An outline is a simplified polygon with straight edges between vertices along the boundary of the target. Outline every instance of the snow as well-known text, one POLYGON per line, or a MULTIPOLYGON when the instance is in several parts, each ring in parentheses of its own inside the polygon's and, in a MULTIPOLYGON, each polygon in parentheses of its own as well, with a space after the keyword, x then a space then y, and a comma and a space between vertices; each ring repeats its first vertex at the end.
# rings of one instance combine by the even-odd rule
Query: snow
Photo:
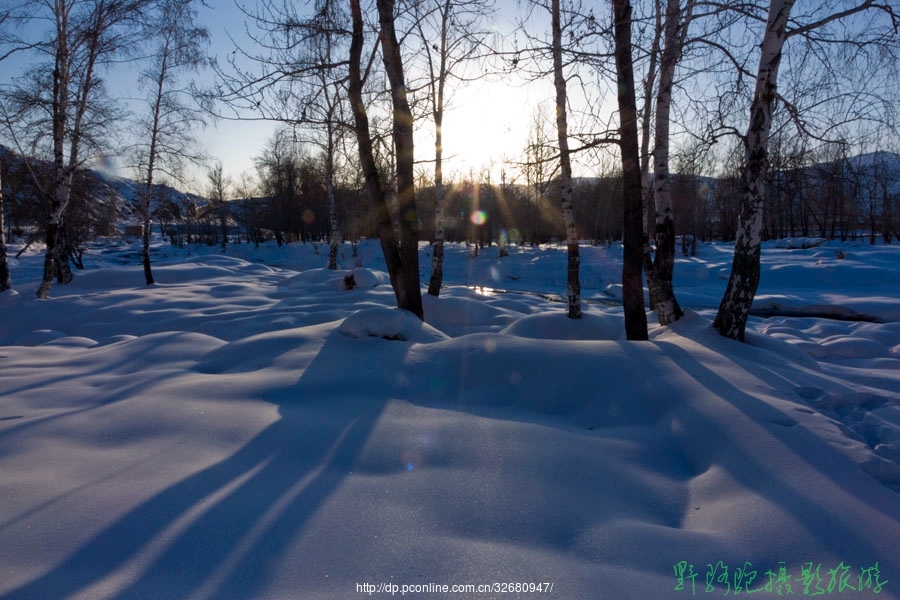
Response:
MULTIPOLYGON (((802 569, 820 567, 818 584, 871 582, 860 594, 900 599, 900 249, 886 246, 767 244, 757 308, 785 314, 751 318, 746 345, 724 339, 709 326, 725 286, 732 246, 699 244, 696 258, 677 258, 674 285, 687 316, 669 328, 653 328, 649 342, 627 342, 617 295, 622 249, 582 246, 583 320, 565 318, 565 247, 514 248, 503 260, 489 247, 471 259, 465 245, 447 244, 443 295, 424 298, 426 322, 397 309, 376 241, 363 241, 357 257, 341 245, 341 271, 326 271, 326 246, 303 245, 183 249, 154 245, 154 286, 145 286, 135 247, 106 243, 85 254, 87 268, 68 286, 54 285, 49 301, 35 300, 42 255, 32 250, 11 263, 15 292, 0 297, 0 598, 344 598, 358 596, 363 584, 406 586, 552 582, 556 598, 664 598, 706 593, 709 570, 717 595, 744 570, 758 572, 749 588, 763 587, 785 567, 794 594, 817 591, 815 576, 803 582, 802 569), (868 316, 868 323, 808 315, 868 316), (676 590, 678 565, 686 567, 683 590, 676 590)), ((527 593, 424 593, 406 590, 408 597, 529 598, 527 593)), ((423 282, 430 266, 428 245, 420 247, 423 282)))

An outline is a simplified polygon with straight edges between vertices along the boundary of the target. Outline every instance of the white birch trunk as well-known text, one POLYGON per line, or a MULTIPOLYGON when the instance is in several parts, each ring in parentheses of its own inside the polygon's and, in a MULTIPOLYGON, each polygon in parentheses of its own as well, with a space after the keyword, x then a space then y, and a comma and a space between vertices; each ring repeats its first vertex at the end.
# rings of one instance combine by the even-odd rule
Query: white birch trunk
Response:
POLYGON ((723 336, 743 341, 746 324, 760 278, 760 256, 765 174, 768 161, 768 145, 775 99, 777 79, 786 33, 786 25, 794 0, 771 0, 766 29, 761 47, 761 53, 753 100, 751 105, 749 125, 745 141, 745 162, 741 178, 742 196, 742 212, 739 219, 731 274, 713 326, 723 336))
MULTIPOLYGON (((653 267, 653 284, 649 285, 652 305, 657 312, 658 320, 661 325, 667 325, 679 319, 683 313, 675 297, 673 285, 673 275, 675 255, 675 237, 671 190, 671 176, 669 168, 671 101, 677 63, 680 59, 687 29, 692 15, 693 0, 688 0, 684 9, 681 8, 681 0, 667 0, 663 53, 660 61, 659 84, 656 106, 654 157, 654 188, 656 256, 653 267)), ((648 275, 648 285, 651 279, 648 275)))
POLYGON ((54 162, 54 176, 47 228, 43 278, 36 295, 40 299, 48 298, 54 276, 59 269, 65 284, 72 279, 65 252, 58 245, 63 216, 67 207, 78 159, 85 117, 90 106, 91 96, 95 82, 93 75, 96 62, 102 50, 102 30, 106 24, 99 15, 93 29, 83 32, 86 51, 83 64, 84 71, 78 79, 77 89, 72 89, 71 71, 74 67, 70 44, 68 21, 71 5, 58 0, 54 3, 54 15, 56 23, 56 43, 52 90, 51 112, 54 162), (75 95, 74 102, 71 106, 75 111, 70 123, 70 93, 75 95), (65 145, 68 138, 69 154, 65 156, 65 145), (58 262, 61 256, 66 263, 58 262))
MULTIPOLYGON (((641 172, 642 194, 642 224, 645 236, 649 239, 653 234, 649 217, 653 200, 653 196, 649 178, 651 155, 650 148, 651 130, 650 123, 653 111, 653 92, 656 79, 660 50, 660 39, 662 35, 662 8, 659 0, 655 0, 655 31, 648 59, 649 63, 643 91, 644 101, 641 118, 641 172)), ((649 252, 649 247, 644 251, 649 252)))
POLYGON ((8 263, 5 225, 4 212, 5 214, 4 197, 2 187, 2 176, 0 176, 0 293, 12 288, 11 278, 8 263))
POLYGON ((327 268, 331 270, 337 270, 337 257, 340 241, 341 243, 337 216, 334 186, 334 157, 335 147, 333 126, 331 120, 332 117, 329 111, 329 117, 327 136, 328 136, 326 152, 326 179, 325 183, 327 200, 329 209, 330 225, 330 243, 329 256, 327 268))
MULTIPOLYGON (((433 69, 431 75, 431 91, 435 129, 434 205, 435 213, 435 229, 430 280, 427 293, 435 297, 439 296, 443 278, 443 268, 445 233, 445 209, 444 205, 445 193, 443 182, 442 165, 442 133, 444 106, 444 95, 445 85, 448 73, 448 29, 451 9, 452 5, 451 0, 446 0, 441 10, 441 39, 439 51, 439 60, 436 85, 433 69)), ((433 64, 428 53, 429 66, 433 64)))
POLYGON ((568 255, 567 268, 567 290, 568 318, 579 319, 581 315, 579 270, 580 258, 573 202, 572 172, 568 142, 567 117, 567 93, 562 61, 562 37, 560 17, 560 0, 552 0, 551 13, 553 43, 552 48, 554 71, 554 83, 556 94, 556 120, 559 149, 560 171, 560 203, 565 226, 568 255))
POLYGON ((57 7, 56 14, 57 32, 55 60, 53 77, 52 124, 54 164, 54 178, 48 217, 43 274, 42 280, 36 294, 39 299, 48 298, 56 268, 56 247, 61 217, 68 199, 68 189, 65 185, 65 160, 64 149, 67 120, 69 87, 68 82, 69 57, 68 52, 68 31, 67 12, 57 7))

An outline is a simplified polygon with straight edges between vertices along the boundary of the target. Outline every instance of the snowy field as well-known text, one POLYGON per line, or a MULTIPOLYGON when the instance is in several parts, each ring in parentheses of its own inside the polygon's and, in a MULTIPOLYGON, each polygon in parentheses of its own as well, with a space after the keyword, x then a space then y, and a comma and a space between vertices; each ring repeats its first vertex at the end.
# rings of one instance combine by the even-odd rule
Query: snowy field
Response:
MULTIPOLYGON (((425 297, 426 324, 396 309, 377 242, 367 241, 355 259, 344 244, 339 272, 326 272, 327 246, 179 248, 159 244, 154 253, 156 285, 145 287, 136 245, 100 245, 85 256, 87 267, 70 286, 54 285, 49 301, 34 300, 42 257, 34 251, 11 263, 15 292, 0 293, 0 599, 301 599, 405 596, 412 598, 674 598, 756 591, 765 599, 783 592, 900 599, 900 247, 839 244, 792 250, 784 243, 766 245, 757 309, 777 316, 751 318, 747 345, 723 339, 709 327, 730 269, 732 245, 699 245, 697 257, 677 260, 675 290, 689 314, 672 328, 652 328, 650 342, 626 342, 620 306, 621 248, 581 247, 585 319, 575 323, 564 317, 565 249, 517 248, 500 260, 495 246, 470 259, 464 246, 448 247, 442 297, 425 297), (353 269, 356 288, 347 290, 343 278, 353 269)), ((423 282, 430 268, 429 247, 422 244, 423 282)))

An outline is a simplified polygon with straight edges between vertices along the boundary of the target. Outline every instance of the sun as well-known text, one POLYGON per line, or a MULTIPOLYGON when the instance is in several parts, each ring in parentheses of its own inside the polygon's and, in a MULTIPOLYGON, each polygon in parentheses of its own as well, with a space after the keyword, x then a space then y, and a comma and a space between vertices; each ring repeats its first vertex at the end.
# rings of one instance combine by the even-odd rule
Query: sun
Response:
MULTIPOLYGON (((535 108, 539 103, 539 96, 533 86, 514 85, 501 81, 477 81, 466 85, 453 93, 444 117, 443 136, 444 170, 445 178, 481 177, 486 169, 491 175, 491 181, 498 182, 505 163, 518 161, 524 153, 535 108)), ((417 159, 421 161, 433 158, 433 124, 427 129, 416 149, 417 159)))

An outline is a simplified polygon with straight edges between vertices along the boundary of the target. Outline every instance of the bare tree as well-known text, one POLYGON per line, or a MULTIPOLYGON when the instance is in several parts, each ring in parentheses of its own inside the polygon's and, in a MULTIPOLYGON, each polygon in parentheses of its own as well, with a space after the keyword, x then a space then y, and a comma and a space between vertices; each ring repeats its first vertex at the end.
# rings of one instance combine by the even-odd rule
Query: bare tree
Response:
POLYGON ((563 51, 560 0, 551 0, 551 8, 552 47, 557 139, 558 140, 560 173, 559 184, 560 203, 566 230, 567 257, 567 294, 568 318, 579 319, 581 315, 581 292, 579 276, 580 257, 573 202, 572 171, 568 136, 566 79, 563 68, 563 51))
POLYGON ((202 158, 195 148, 191 130, 204 122, 198 112, 182 99, 187 90, 177 87, 178 78, 183 71, 195 69, 205 63, 204 49, 208 39, 208 32, 195 24, 196 12, 193 6, 196 0, 160 0, 147 24, 155 44, 150 66, 141 74, 141 80, 149 87, 148 108, 150 117, 139 125, 148 138, 148 146, 140 151, 145 159, 143 179, 144 187, 141 198, 141 208, 144 223, 142 241, 142 262, 147 286, 154 282, 150 258, 150 239, 152 223, 151 201, 155 171, 160 170, 174 179, 184 159, 197 162, 202 158))
MULTIPOLYGON (((776 89, 784 44, 789 37, 802 36, 809 40, 817 37, 821 40, 834 39, 822 30, 830 25, 837 24, 865 11, 872 10, 885 14, 892 24, 888 36, 895 36, 899 23, 891 5, 870 0, 865 0, 846 9, 818 17, 807 17, 810 21, 803 23, 792 22, 789 16, 795 0, 771 0, 760 52, 759 64, 755 79, 755 88, 750 108, 749 125, 744 139, 744 162, 740 181, 742 202, 731 274, 714 323, 716 330, 724 336, 743 341, 747 319, 760 279, 760 265, 766 173, 768 165, 768 146, 776 100, 783 98, 776 89)), ((798 126, 805 129, 807 124, 796 106, 786 103, 785 108, 792 113, 798 126)), ((849 40, 850 46, 866 46, 867 40, 849 40)))
POLYGON ((399 46, 393 22, 393 2, 389 0, 378 0, 378 11, 381 28, 381 43, 384 61, 392 89, 393 116, 399 198, 400 244, 395 237, 387 196, 376 164, 368 115, 363 97, 364 79, 361 58, 364 45, 364 24, 359 0, 350 0, 353 32, 350 50, 348 90, 353 114, 361 166, 370 198, 378 213, 377 220, 382 249, 399 308, 411 311, 420 318, 424 316, 418 270, 418 241, 415 229, 417 217, 415 206, 412 131, 412 116, 407 102, 399 46))
POLYGON ((492 5, 481 0, 422 0, 412 6, 416 12, 414 27, 419 39, 426 72, 425 92, 435 129, 434 194, 434 241, 430 279, 428 289, 429 295, 438 296, 442 285, 445 230, 445 191, 443 177, 443 118, 450 94, 447 85, 450 81, 461 82, 473 80, 466 73, 467 65, 483 57, 489 49, 484 43, 489 34, 481 30, 481 23, 493 13, 492 5))
POLYGON ((337 270, 337 258, 341 235, 338 223, 335 189, 335 165, 340 137, 343 132, 343 106, 345 76, 336 74, 338 67, 334 66, 336 53, 339 48, 337 38, 343 31, 340 22, 344 15, 337 11, 337 4, 331 0, 320 0, 316 7, 316 14, 310 25, 315 30, 317 43, 313 44, 310 53, 320 68, 313 70, 315 81, 311 92, 301 104, 306 112, 301 114, 301 121, 313 121, 323 133, 324 137, 322 144, 324 156, 326 197, 328 206, 330 230, 330 245, 327 269, 337 270), (308 113, 318 113, 318 118, 309 119, 308 113))
POLYGON ((764 192, 763 185, 767 163, 768 143, 776 94, 777 77, 782 55, 782 48, 786 39, 786 29, 793 0, 771 0, 765 32, 763 39, 754 95, 750 115, 750 123, 745 140, 745 163, 741 179, 743 201, 742 206, 743 211, 739 218, 732 270, 727 287, 714 322, 714 327, 724 336, 744 341, 744 331, 752 302, 759 283, 762 218, 764 192))
MULTIPOLYGON (((7 253, 7 247, 5 233, 5 209, 2 176, 2 172, 0 172, 0 293, 12 288, 11 277, 8 264, 7 253)), ((2 171, 2 164, 0 164, 0 171, 2 171)))
MULTIPOLYGON (((575 151, 570 148, 570 139, 575 137, 570 129, 572 125, 568 84, 570 80, 579 81, 580 69, 597 56, 587 49, 592 38, 599 38, 596 20, 592 9, 587 10, 578 0, 530 0, 528 16, 522 26, 531 45, 526 52, 538 65, 531 76, 536 77, 552 76, 554 91, 554 106, 557 147, 554 160, 557 164, 558 181, 554 188, 564 226, 567 249, 567 299, 568 317, 578 319, 581 315, 581 288, 579 279, 580 259, 578 230, 573 199, 572 176, 572 157, 575 151), (528 32, 525 26, 532 18, 532 10, 540 7, 550 18, 550 38, 547 42, 528 32), (549 58, 550 67, 544 66, 549 58)), ((596 135, 590 134, 591 146, 599 143, 596 135)))
MULTIPOLYGON (((650 145, 652 129, 651 122, 654 104, 653 100, 657 77, 659 69, 660 50, 663 32, 663 17, 662 0, 653 0, 653 9, 654 25, 652 29, 652 34, 650 48, 648 52, 648 63, 643 83, 643 103, 640 113, 640 149, 642 188, 643 197, 642 202, 642 225, 648 238, 654 234, 655 225, 650 218, 650 209, 652 202, 652 189, 650 185, 650 168, 651 156, 650 145)), ((651 249, 648 241, 644 248, 644 264, 649 278, 652 267, 651 249)), ((651 309, 653 309, 653 299, 651 294, 651 309)))
MULTIPOLYGON (((24 21, 45 20, 53 24, 45 42, 19 41, 20 46, 36 50, 42 57, 4 95, 4 125, 19 146, 28 146, 32 152, 22 154, 30 157, 39 149, 49 147, 54 175, 43 191, 49 200, 43 277, 37 293, 38 298, 48 298, 54 274, 66 283, 72 277, 64 244, 58 244, 74 178, 85 158, 100 148, 113 119, 114 105, 105 94, 99 70, 123 52, 133 38, 129 25, 143 4, 138 0, 56 0, 52 2, 32 1, 23 3, 24 21)), ((24 31, 34 31, 33 27, 23 27, 24 31)))
MULTIPOLYGON (((11 277, 8 264, 6 235, 5 228, 5 207, 2 174, 3 163, 0 160, 0 293, 12 288, 11 277)), ((4 27, 9 16, 8 12, 3 12, 0 16, 0 28, 4 27)), ((5 59, 4 55, 0 60, 5 59)))
POLYGON ((207 176, 209 187, 209 198, 211 202, 211 211, 212 215, 218 223, 221 237, 220 244, 222 252, 226 252, 228 237, 228 224, 230 216, 226 200, 231 183, 230 178, 224 174, 222 163, 218 161, 207 171, 207 176))
POLYGON ((295 137, 299 134, 303 142, 320 147, 323 158, 323 173, 328 207, 330 248, 327 268, 336 270, 338 250, 341 239, 334 184, 341 141, 347 127, 345 115, 347 61, 341 57, 349 32, 346 27, 347 15, 336 0, 316 0, 307 14, 301 12, 304 5, 286 0, 261 0, 253 13, 244 9, 248 23, 252 23, 258 32, 250 35, 254 48, 236 48, 229 60, 228 70, 217 66, 218 88, 210 93, 210 98, 223 102, 231 111, 227 118, 245 119, 249 113, 256 119, 280 122, 291 128, 295 137))
POLYGON ((528 214, 523 221, 523 231, 525 222, 531 230, 531 244, 539 244, 545 237, 545 215, 550 209, 546 197, 549 191, 551 181, 559 165, 556 150, 552 144, 548 130, 549 117, 542 105, 534 111, 524 155, 524 160, 518 165, 527 188, 528 208, 528 214))
POLYGON ((394 0, 376 0, 381 30, 381 40, 382 58, 390 87, 393 112, 393 139, 396 156, 396 174, 400 239, 400 249, 402 286, 407 299, 406 306, 400 306, 417 315, 420 319, 424 317, 419 279, 418 256, 418 218, 415 195, 413 120, 408 101, 402 56, 394 22, 394 0))
POLYGON ((622 280, 626 335, 629 340, 648 340, 647 323, 643 297, 642 270, 643 255, 642 244, 643 229, 642 222, 642 192, 637 124, 637 112, 632 55, 631 30, 631 5, 629 0, 613 0, 615 49, 618 86, 618 99, 620 124, 620 147, 623 171, 624 213, 623 220, 623 243, 624 247, 622 280))
POLYGON ((654 174, 654 190, 656 255, 653 263, 647 271, 647 280, 652 305, 657 312, 659 323, 665 325, 677 320, 683 315, 674 293, 673 281, 675 246, 675 233, 669 165, 670 130, 672 92, 675 80, 675 70, 682 53, 693 10, 694 0, 686 0, 684 7, 681 0, 667 0, 662 52, 659 62, 659 84, 656 99, 655 124, 655 140, 653 152, 654 174))

